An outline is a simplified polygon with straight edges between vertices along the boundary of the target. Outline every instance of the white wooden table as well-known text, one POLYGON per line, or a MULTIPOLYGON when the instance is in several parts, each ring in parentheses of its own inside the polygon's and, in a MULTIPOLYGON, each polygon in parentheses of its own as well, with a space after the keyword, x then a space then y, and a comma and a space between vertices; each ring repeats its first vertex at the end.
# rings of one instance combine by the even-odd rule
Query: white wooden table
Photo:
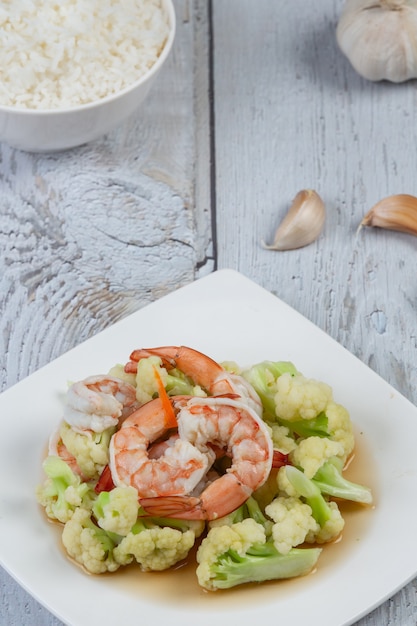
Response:
MULTIPOLYGON (((176 0, 178 31, 174 51, 150 97, 135 117, 101 140, 65 153, 46 155, 25 154, 0 144, 0 306, 0 384, 3 391, 78 343, 161 296, 219 268, 234 268, 270 290, 336 339, 416 404, 417 400, 416 317, 417 298, 416 255, 417 240, 411 236, 376 229, 354 234, 363 215, 377 200, 395 193, 417 194, 417 92, 415 82, 399 85, 369 83, 358 77, 336 47, 335 28, 343 0, 276 2, 272 0, 176 0), (263 250, 261 240, 270 239, 297 191, 310 186, 321 194, 328 208, 324 234, 309 247, 287 253, 263 250)), ((0 626, 58 626, 60 622, 39 605, 3 571, 0 576, 0 626)), ((415 625, 417 620, 416 581, 357 623, 361 626, 415 625)), ((381 549, 381 567, 389 567, 389 540, 381 549)), ((7 419, 3 416, 3 432, 7 433, 7 419)))

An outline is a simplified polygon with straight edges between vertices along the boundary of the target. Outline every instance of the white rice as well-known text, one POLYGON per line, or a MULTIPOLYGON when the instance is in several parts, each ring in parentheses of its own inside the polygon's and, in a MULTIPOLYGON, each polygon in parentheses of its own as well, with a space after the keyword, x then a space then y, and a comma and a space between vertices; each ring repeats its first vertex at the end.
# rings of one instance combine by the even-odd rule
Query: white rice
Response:
POLYGON ((142 77, 157 60, 167 39, 169 30, 168 19, 162 8, 160 0, 0 0, 0 105, 32 109, 61 109, 93 102, 120 91, 142 77))

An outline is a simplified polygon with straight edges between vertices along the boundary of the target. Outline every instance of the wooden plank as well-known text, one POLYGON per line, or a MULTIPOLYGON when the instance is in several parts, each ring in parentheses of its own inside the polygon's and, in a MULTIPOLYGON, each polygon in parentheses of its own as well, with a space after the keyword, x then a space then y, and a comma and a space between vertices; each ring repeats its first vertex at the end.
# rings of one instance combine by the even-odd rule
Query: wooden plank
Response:
MULTIPOLYGON (((57 155, 35 155, 18 152, 2 144, 0 171, 3 210, 0 242, 3 253, 0 260, 0 285, 2 316, 3 359, 0 384, 4 389, 49 360, 112 323, 194 278, 195 268, 206 254, 210 218, 205 199, 200 218, 196 219, 200 206, 196 199, 195 181, 196 129, 198 117, 194 118, 195 95, 194 86, 195 32, 193 14, 186 2, 177 2, 178 34, 172 55, 149 99, 132 119, 112 133, 95 143, 57 155), (17 357, 24 345, 25 354, 17 357)), ((199 94, 198 115, 204 116, 204 97, 199 94)), ((207 124, 198 128, 200 142, 208 131, 207 124)))
POLYGON ((261 0, 256 5, 248 0, 214 1, 215 42, 215 93, 218 249, 218 266, 238 269, 279 296, 326 331, 386 378, 410 399, 416 400, 417 370, 415 356, 414 260, 417 240, 411 236, 374 229, 356 232, 362 216, 379 199, 395 193, 417 193, 417 154, 413 146, 415 97, 414 83, 399 85, 366 82, 356 75, 337 48, 334 35, 340 3, 330 0, 306 5, 299 0, 289 3, 283 11, 280 4, 261 0), (313 187, 322 195, 327 207, 327 218, 324 233, 315 243, 303 249, 284 252, 273 252, 262 249, 261 240, 270 240, 298 190, 313 187))
MULTIPOLYGON (((186 0, 176 0, 177 34, 172 55, 144 105, 129 121, 107 136, 89 145, 59 154, 44 155, 26 154, 0 144, 0 179, 2 188, 0 238, 0 389, 5 389, 67 350, 132 312, 212 269, 212 258, 209 172, 210 156, 207 74, 207 4, 201 0, 194 5, 186 0)), ((36 602, 1 569, 0 582, 2 601, 0 626, 56 626, 60 623, 36 602)))
MULTIPOLYGON (((416 404, 417 398, 417 377, 415 311, 415 262, 417 239, 410 236, 378 230, 365 230, 355 235, 363 215, 377 200, 395 193, 417 194, 415 131, 416 90, 414 82, 398 85, 367 82, 358 76, 337 48, 335 30, 342 1, 328 0, 307 3, 300 0, 284 3, 263 0, 213 0, 216 145, 216 183, 218 268, 231 267, 266 287, 331 335, 416 404), (264 251, 261 240, 270 240, 296 193, 303 188, 315 188, 322 196, 328 209, 324 234, 308 248, 285 252, 264 251)), ((415 624, 416 604, 414 582, 371 615, 360 621, 361 626, 376 624, 415 624)))

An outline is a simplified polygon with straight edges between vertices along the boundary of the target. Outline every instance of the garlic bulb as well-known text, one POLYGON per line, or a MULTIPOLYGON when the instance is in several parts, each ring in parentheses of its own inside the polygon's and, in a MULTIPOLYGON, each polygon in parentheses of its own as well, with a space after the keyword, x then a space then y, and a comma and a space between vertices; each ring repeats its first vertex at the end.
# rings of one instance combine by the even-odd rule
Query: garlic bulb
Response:
POLYGON ((263 242, 263 246, 267 249, 278 250, 289 250, 303 247, 313 242, 319 235, 323 228, 325 220, 325 206, 321 198, 314 190, 309 189, 300 191, 295 197, 289 210, 276 231, 273 243, 268 245, 263 242))
POLYGON ((362 220, 358 230, 363 226, 378 227, 403 232, 417 236, 417 197, 406 194, 399 194, 385 198, 372 207, 362 220))
POLYGON ((371 81, 388 80, 392 82, 401 82, 417 77, 417 0, 347 0, 337 27, 337 40, 340 48, 360 75, 371 81))

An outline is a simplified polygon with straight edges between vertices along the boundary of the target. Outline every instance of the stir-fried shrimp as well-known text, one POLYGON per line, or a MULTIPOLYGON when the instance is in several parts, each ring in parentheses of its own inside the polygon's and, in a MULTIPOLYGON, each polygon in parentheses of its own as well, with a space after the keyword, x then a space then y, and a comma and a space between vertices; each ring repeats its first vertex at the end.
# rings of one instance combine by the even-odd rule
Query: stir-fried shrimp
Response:
MULTIPOLYGON (((148 449, 148 454, 149 458, 158 458, 164 454, 169 447, 173 447, 180 436, 177 432, 168 438, 158 441, 150 446, 148 449)), ((220 458, 226 455, 227 457, 227 453, 224 449, 212 444, 207 444, 211 451, 210 455, 212 455, 214 459, 220 458)), ((275 450, 274 452, 274 459, 275 457, 275 450)))
MULTIPOLYGON (((151 497, 189 494, 201 480, 214 460, 214 455, 211 451, 203 452, 187 440, 175 437, 159 448, 159 452, 155 452, 157 448, 153 448, 153 454, 149 452, 151 444, 168 433, 170 429, 178 427, 174 410, 167 412, 165 401, 159 397, 141 406, 124 421, 119 431, 114 434, 110 443, 110 467, 113 481, 116 486, 132 486, 136 488, 140 497, 151 497)), ((175 397, 171 400, 175 407, 175 397)))
POLYGON ((129 363, 126 364, 125 369, 128 372, 136 372, 137 368, 137 364, 141 359, 156 356, 160 358, 164 367, 168 370, 177 369, 193 380, 195 384, 199 385, 211 395, 216 395, 233 392, 232 386, 230 382, 227 373, 221 365, 209 357, 198 351, 184 346, 166 346, 147 349, 141 349, 135 350, 131 353, 129 363))
POLYGON ((148 457, 151 459, 157 459, 167 452, 168 448, 174 447, 179 437, 178 432, 165 439, 156 442, 152 444, 148 447, 148 457))
POLYGON ((199 398, 192 397, 181 401, 182 406, 177 416, 179 437, 188 440, 204 453, 208 451, 211 445, 222 447, 231 458, 231 465, 222 476, 207 486, 198 497, 191 496, 142 498, 140 504, 150 515, 159 515, 183 519, 214 519, 224 516, 237 508, 259 487, 267 480, 272 466, 273 452, 272 441, 267 427, 257 414, 242 401, 234 398, 220 397, 199 398))
POLYGON ((90 377, 72 384, 67 393, 67 402, 64 411, 64 420, 75 430, 82 432, 86 430, 97 432, 102 432, 108 428, 119 424, 120 419, 124 417, 124 412, 135 407, 136 403, 136 392, 133 386, 115 377, 104 375, 90 377))
POLYGON ((263 413, 263 407, 262 402, 259 396, 255 390, 252 386, 246 379, 241 376, 237 374, 229 373, 229 377, 234 390, 234 393, 240 396, 249 406, 252 410, 253 409, 261 418, 263 413))
POLYGON ((215 396, 232 393, 241 396, 260 416, 262 412, 262 405, 259 397, 251 385, 239 375, 230 373, 217 362, 208 356, 194 349, 184 346, 166 346, 154 348, 134 350, 130 356, 130 360, 125 367, 126 372, 133 373, 137 372, 137 363, 142 359, 152 356, 156 356, 160 358, 164 367, 168 370, 178 369, 206 391, 211 396, 215 396))

